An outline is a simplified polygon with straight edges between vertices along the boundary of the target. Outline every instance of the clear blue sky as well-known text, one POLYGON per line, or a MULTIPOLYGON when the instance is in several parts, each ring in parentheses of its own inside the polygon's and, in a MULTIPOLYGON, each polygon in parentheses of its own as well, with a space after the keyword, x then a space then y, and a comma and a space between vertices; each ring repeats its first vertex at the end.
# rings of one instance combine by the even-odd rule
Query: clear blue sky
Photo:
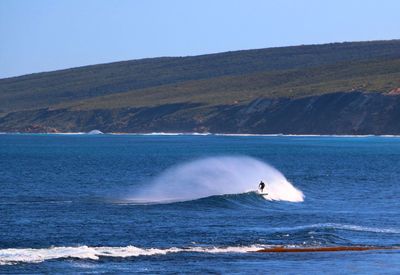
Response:
POLYGON ((292 45, 348 41, 356 41, 400 38, 400 1, 395 0, 251 0, 108 0, 0 0, 0 78, 38 72, 106 62, 161 56, 182 56, 245 49, 292 45))

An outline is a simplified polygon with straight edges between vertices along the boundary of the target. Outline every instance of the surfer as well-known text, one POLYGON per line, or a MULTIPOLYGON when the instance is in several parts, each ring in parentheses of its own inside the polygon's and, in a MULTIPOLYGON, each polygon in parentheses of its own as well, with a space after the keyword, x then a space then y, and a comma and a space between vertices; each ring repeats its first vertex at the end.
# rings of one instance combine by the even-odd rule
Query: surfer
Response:
POLYGON ((261 192, 262 194, 265 187, 265 183, 262 181, 260 181, 259 186, 258 186, 261 192))

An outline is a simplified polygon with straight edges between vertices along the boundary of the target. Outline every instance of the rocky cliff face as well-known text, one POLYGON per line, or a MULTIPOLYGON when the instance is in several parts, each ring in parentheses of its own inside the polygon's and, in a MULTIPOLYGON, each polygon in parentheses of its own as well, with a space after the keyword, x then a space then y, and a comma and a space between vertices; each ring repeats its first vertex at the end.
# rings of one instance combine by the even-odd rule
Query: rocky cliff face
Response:
POLYGON ((13 112, 4 117, 0 118, 0 131, 5 132, 78 132, 98 129, 104 132, 187 132, 238 133, 272 134, 400 134, 400 96, 394 95, 385 95, 381 93, 368 93, 361 91, 343 92, 293 99, 284 98, 270 99, 261 98, 244 105, 234 105, 204 106, 200 104, 181 103, 142 108, 101 109, 82 111, 76 111, 72 109, 44 109, 29 111, 13 112))
POLYGON ((400 134, 400 123, 397 122, 400 117, 400 97, 394 96, 386 96, 382 94, 374 93, 351 92, 349 93, 335 93, 292 100, 286 99, 279 99, 275 100, 261 99, 253 102, 249 105, 239 109, 233 108, 225 112, 222 112, 223 116, 219 116, 214 127, 218 125, 224 125, 229 129, 233 130, 236 124, 241 132, 262 133, 305 134, 400 134), (233 112, 234 122, 230 119, 229 112, 233 112))

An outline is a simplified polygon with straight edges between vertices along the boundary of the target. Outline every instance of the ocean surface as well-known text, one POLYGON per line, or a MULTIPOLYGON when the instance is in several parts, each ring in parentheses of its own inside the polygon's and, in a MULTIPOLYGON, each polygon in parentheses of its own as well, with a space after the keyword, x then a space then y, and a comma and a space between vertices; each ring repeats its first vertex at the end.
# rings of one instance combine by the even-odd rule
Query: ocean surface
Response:
POLYGON ((313 273, 400 274, 400 137, 225 136, 99 135, 50 135, 0 134, 0 273, 179 273, 308 274, 313 273), (279 246, 287 248, 308 248, 353 246, 387 248, 382 250, 322 252, 261 253, 255 251, 279 246), (265 195, 260 195, 256 190, 260 179, 266 183, 265 195))

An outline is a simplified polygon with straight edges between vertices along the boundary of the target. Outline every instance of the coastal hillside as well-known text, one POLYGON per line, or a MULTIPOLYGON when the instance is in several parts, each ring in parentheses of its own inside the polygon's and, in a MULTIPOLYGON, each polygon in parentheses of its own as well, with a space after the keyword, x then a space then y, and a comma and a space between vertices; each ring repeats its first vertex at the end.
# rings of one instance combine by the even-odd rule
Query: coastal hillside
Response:
POLYGON ((400 40, 341 43, 249 50, 188 57, 165 57, 110 63, 28 75, 0 80, 0 132, 79 132, 97 129, 107 132, 189 132, 295 134, 400 134, 400 126, 397 122, 400 116, 400 40))

